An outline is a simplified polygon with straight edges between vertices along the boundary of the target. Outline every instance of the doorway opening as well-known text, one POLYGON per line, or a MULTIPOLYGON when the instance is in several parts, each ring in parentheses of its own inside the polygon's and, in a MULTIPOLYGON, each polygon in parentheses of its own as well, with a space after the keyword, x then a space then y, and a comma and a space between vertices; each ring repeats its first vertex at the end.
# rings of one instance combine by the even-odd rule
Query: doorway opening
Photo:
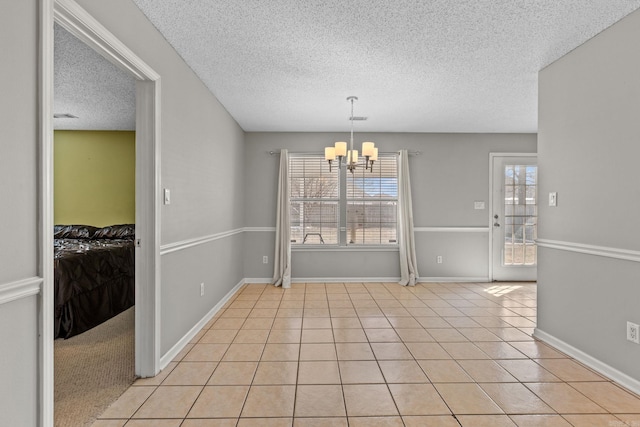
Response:
POLYGON ((149 377, 158 374, 160 366, 159 313, 160 261, 159 240, 159 151, 160 125, 159 120, 160 76, 89 14, 72 0, 41 1, 40 102, 41 132, 41 181, 40 204, 41 268, 43 280, 40 302, 40 383, 40 425, 53 426, 54 412, 54 358, 53 341, 54 319, 53 252, 53 166, 53 95, 54 23, 59 25, 92 49, 135 79, 135 148, 135 302, 135 374, 140 377, 149 377))
POLYGON ((83 425, 90 422, 129 387, 135 379, 135 189, 135 79, 108 61, 56 23, 54 29, 54 225, 54 389, 55 425, 83 425))

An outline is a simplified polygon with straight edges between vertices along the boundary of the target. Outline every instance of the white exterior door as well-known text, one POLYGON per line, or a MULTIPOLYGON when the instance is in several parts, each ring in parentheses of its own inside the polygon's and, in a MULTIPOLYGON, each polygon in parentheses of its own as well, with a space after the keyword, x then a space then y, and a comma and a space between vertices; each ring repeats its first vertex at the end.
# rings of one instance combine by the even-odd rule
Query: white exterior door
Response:
POLYGON ((536 155, 521 154, 515 155, 491 154, 492 182, 491 233, 491 278, 495 281, 535 281, 537 276, 537 248, 536 244, 537 234, 538 199, 537 194, 538 172, 536 155))

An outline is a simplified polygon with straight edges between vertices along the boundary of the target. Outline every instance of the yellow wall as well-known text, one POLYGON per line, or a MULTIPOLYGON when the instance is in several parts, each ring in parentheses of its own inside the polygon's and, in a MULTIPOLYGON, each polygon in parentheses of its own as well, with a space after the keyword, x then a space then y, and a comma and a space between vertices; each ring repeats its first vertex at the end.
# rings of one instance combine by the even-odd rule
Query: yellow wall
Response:
POLYGON ((100 227, 114 224, 135 223, 135 131, 61 131, 54 131, 54 224, 86 224, 100 227))

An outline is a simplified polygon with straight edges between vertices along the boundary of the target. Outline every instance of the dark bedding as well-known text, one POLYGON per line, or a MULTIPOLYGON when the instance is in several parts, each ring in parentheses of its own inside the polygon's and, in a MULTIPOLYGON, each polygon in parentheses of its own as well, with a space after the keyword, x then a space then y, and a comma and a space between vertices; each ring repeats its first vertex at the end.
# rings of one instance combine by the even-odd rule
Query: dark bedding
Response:
MULTIPOLYGON (((55 331, 55 338, 68 338, 83 332, 100 324, 134 305, 135 299, 135 272, 134 233, 124 233, 119 229, 113 233, 109 230, 92 228, 89 239, 82 233, 54 233, 60 235, 82 238, 54 238, 55 331)), ((56 226, 58 232, 61 226, 56 226)))

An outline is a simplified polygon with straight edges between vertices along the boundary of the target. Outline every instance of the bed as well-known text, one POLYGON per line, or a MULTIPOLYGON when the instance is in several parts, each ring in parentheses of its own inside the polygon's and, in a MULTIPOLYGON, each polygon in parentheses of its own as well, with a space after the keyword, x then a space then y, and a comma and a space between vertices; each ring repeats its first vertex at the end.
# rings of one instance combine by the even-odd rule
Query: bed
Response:
POLYGON ((55 338, 69 338, 92 328, 100 324, 133 306, 135 301, 135 255, 134 251, 135 225, 125 224, 100 228, 83 225, 55 225, 54 230, 54 260, 55 338))

